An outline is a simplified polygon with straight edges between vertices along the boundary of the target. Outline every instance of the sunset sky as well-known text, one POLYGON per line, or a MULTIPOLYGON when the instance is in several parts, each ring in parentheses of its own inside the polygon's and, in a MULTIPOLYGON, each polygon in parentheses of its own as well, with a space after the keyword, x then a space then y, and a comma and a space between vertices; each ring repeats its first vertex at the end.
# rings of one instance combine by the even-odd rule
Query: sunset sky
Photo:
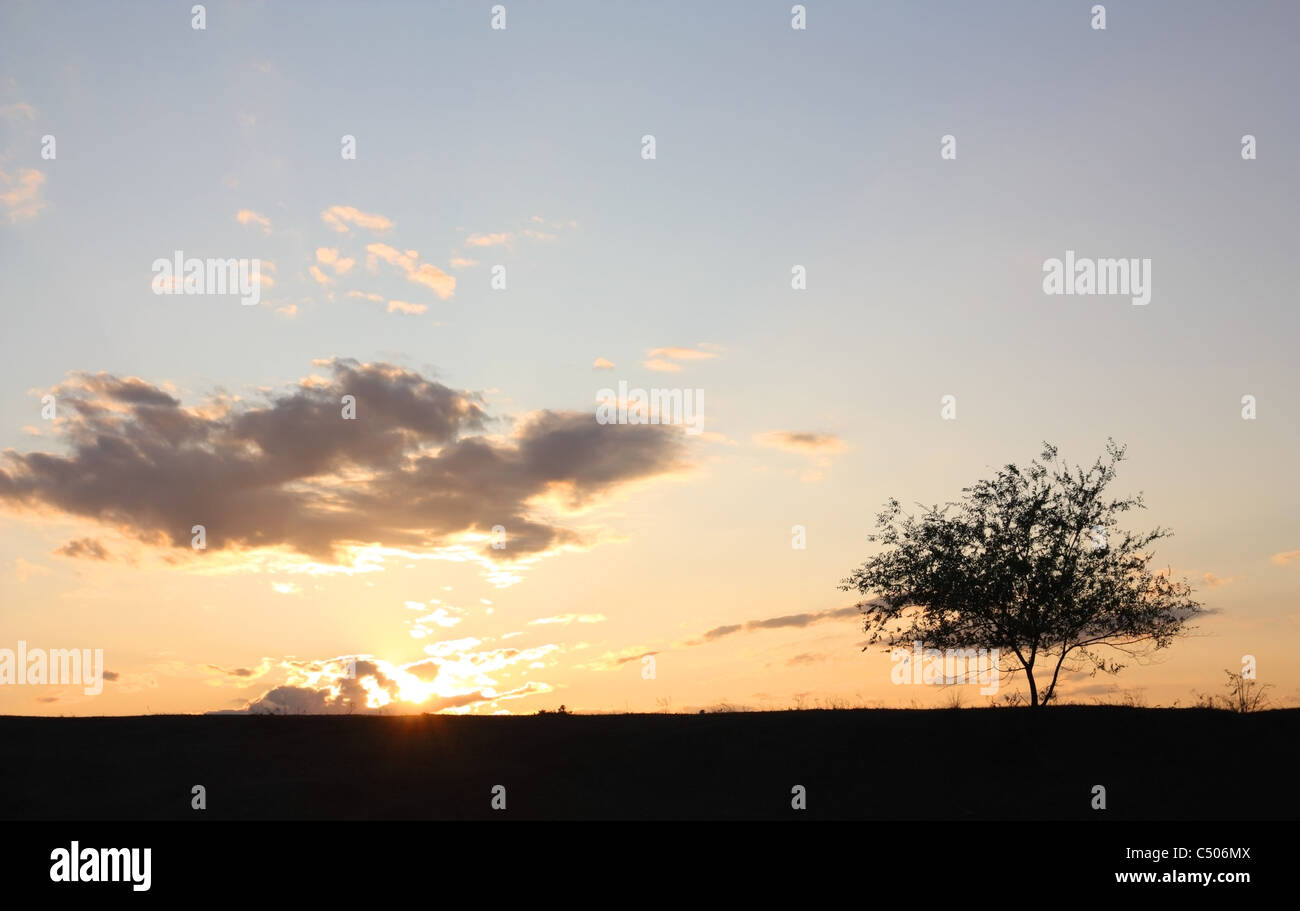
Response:
POLYGON ((1298 8, 1294 4, 1110 4, 1106 31, 1090 28, 1087 3, 808 3, 807 30, 791 29, 789 4, 507 2, 508 28, 491 29, 490 3, 206 3, 206 29, 192 29, 188 4, 2 4, 0 29, 0 647, 102 648, 111 678, 96 697, 75 686, 0 686, 0 714, 121 714, 265 709, 506 712, 695 710, 711 706, 940 705, 952 690, 891 684, 888 653, 870 651, 843 579, 873 551, 866 538, 885 499, 930 505, 1055 441, 1066 461, 1092 463, 1111 436, 1129 447, 1113 492, 1146 494, 1130 528, 1172 527, 1156 554, 1211 610, 1191 637, 1115 678, 1072 678, 1061 698, 1086 702, 1135 692, 1149 704, 1189 704, 1253 654, 1277 704, 1300 704, 1300 519, 1296 263, 1298 8), (228 295, 154 295, 152 264, 181 250, 188 257, 259 258, 263 283, 256 307, 228 295), (1043 262, 1066 253, 1152 260, 1152 297, 1045 295, 1043 262), (703 429, 597 424, 596 396, 618 385, 703 391, 703 429), (1242 160, 1242 135, 1257 137, 1258 159, 1242 160), (356 396, 357 420, 341 419, 341 396, 356 396), (207 550, 191 548, 192 525, 206 526, 207 550), (942 136, 956 137, 956 160, 940 158, 942 136), (1242 419, 1242 396, 1255 396, 1257 419, 1242 419), (342 136, 356 137, 355 161, 340 155, 342 136), (791 288, 794 266, 806 267, 807 290, 791 288), (945 395, 956 396, 956 420, 940 417, 945 395))

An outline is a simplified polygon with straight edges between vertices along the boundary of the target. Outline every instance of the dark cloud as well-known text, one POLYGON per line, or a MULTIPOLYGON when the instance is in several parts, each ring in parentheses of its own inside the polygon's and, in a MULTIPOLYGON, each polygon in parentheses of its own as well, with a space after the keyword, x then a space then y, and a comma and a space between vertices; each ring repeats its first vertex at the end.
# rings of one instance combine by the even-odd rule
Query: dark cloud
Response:
POLYGON ((743 631, 749 632, 764 629, 792 627, 798 628, 825 621, 859 615, 861 611, 855 606, 749 621, 743 624, 734 624, 716 627, 704 633, 702 638, 687 644, 697 645, 743 631))
POLYGON ((565 504, 577 507, 623 483, 669 472, 680 466, 684 446, 676 429, 660 425, 599 425, 591 412, 540 412, 503 439, 481 434, 489 418, 478 395, 457 391, 401 367, 337 359, 321 363, 332 377, 306 380, 258 405, 218 396, 189 409, 168 393, 139 379, 76 373, 57 389, 66 453, 5 451, 0 475, 0 502, 11 507, 52 509, 101 522, 153 545, 190 549, 193 525, 205 525, 207 549, 284 546, 322 560, 337 560, 340 545, 370 543, 411 549, 434 548, 463 532, 489 533, 495 524, 506 528, 507 549, 483 552, 492 557, 519 556, 582 540, 574 531, 543 520, 527 505, 541 494, 559 495, 565 504), (342 396, 356 396, 356 420, 342 419, 342 396))
POLYGON ((861 615, 859 609, 854 605, 846 608, 833 609, 812 613, 789 615, 746 623, 746 629, 758 629, 792 627, 803 627, 827 620, 861 615))
POLYGON ((279 686, 253 701, 244 710, 237 712, 221 712, 217 714, 283 714, 288 715, 311 714, 402 714, 417 711, 431 713, 457 707, 495 700, 499 696, 489 696, 480 691, 476 691, 444 698, 432 698, 422 703, 414 704, 396 702, 377 708, 367 707, 366 694, 359 682, 340 679, 342 691, 335 697, 330 690, 299 686, 279 686))
POLYGON ((614 663, 620 665, 635 661, 639 661, 645 657, 659 655, 658 651, 639 651, 635 654, 626 655, 617 657, 614 663))
POLYGON ((223 668, 219 666, 207 663, 206 667, 228 676, 245 677, 251 677, 257 674, 256 669, 244 668, 223 668))
POLYGON ((787 665, 792 666, 821 662, 826 660, 827 656, 823 654, 809 653, 803 653, 794 656, 787 661, 787 665))
POLYGON ((102 673, 103 680, 108 681, 116 681, 120 678, 120 673, 105 670, 102 673))
POLYGON ((94 538, 82 538, 68 542, 55 550, 54 553, 73 558, 87 558, 97 560, 107 560, 110 556, 108 551, 94 538))

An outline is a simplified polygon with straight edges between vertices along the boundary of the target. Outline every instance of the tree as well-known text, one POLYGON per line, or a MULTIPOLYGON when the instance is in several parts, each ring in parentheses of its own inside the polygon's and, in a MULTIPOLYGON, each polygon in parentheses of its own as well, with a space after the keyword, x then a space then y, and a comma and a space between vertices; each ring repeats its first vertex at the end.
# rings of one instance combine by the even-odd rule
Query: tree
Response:
POLYGON ((1057 447, 1045 442, 1042 456, 1023 470, 1009 463, 992 478, 963 489, 960 502, 926 508, 917 516, 903 513, 897 500, 891 499, 877 518, 878 532, 867 539, 885 547, 842 581, 840 588, 870 596, 859 604, 869 638, 866 648, 881 644, 890 649, 918 641, 927 649, 999 648, 999 674, 1026 674, 1031 707, 1047 706, 1055 694, 1062 670, 1119 673, 1118 657, 1140 658, 1167 646, 1186 630, 1185 623, 1202 610, 1187 582, 1173 582, 1170 570, 1151 571, 1152 543, 1171 534, 1159 527, 1145 534, 1118 531, 1122 514, 1144 507, 1141 495, 1113 500, 1102 497, 1126 451, 1109 440, 1105 452, 1089 469, 1069 467, 1057 459, 1057 447))

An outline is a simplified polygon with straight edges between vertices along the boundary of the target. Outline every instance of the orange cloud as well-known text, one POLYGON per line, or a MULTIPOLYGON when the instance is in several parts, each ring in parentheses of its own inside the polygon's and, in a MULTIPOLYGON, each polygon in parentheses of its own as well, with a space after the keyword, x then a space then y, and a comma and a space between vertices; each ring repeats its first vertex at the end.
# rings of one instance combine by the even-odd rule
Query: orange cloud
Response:
POLYGON ((659 347, 648 352, 648 357, 662 357, 674 360, 700 360, 716 358, 718 354, 714 352, 682 347, 659 347))
POLYGON ((333 229, 341 233, 349 231, 349 226, 364 228, 380 234, 393 228, 393 221, 381 215, 362 212, 353 207, 335 205, 322 212, 322 220, 333 229))
POLYGON ((513 240, 513 234, 508 232, 500 232, 487 234, 473 234, 466 238, 465 245, 473 247, 503 246, 510 250, 513 240))
POLYGON ((34 217, 45 207, 45 203, 41 198, 41 189, 46 179, 44 174, 37 169, 20 169, 19 177, 16 182, 4 172, 0 170, 0 188, 4 188, 4 192, 0 192, 0 204, 4 207, 11 222, 34 217))
POLYGON ((341 275, 346 273, 354 264, 355 260, 351 258, 341 257, 338 249, 321 247, 314 252, 319 263, 331 266, 336 274, 341 275))
POLYGON ((253 224, 261 227, 266 234, 271 233, 271 221, 266 217, 250 209, 240 209, 236 216, 237 221, 242 225, 246 225, 253 224))
POLYGON ((712 359, 718 357, 718 352, 711 350, 700 350, 717 346, 702 345, 697 348, 691 348, 671 346, 651 349, 647 354, 648 359, 641 364, 646 368, 658 372, 678 372, 683 368, 676 361, 692 361, 712 359))
POLYGON ((420 263, 418 251, 412 250, 402 252, 384 243, 373 243, 365 247, 368 255, 367 268, 373 270, 377 260, 381 259, 403 271, 409 281, 424 285, 434 291, 440 299, 446 300, 454 294, 456 279, 428 263, 420 263))

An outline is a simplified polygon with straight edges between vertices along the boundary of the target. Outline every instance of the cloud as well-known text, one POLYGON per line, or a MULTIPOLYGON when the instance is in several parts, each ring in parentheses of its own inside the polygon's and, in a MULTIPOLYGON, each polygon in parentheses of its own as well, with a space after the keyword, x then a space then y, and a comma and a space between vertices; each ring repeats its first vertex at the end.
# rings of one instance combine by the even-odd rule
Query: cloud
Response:
POLYGON ((257 668, 240 667, 226 668, 213 664, 205 664, 203 667, 214 671, 221 675, 244 679, 255 679, 265 675, 272 669, 272 661, 265 658, 257 668))
POLYGON ((318 266, 313 264, 309 268, 309 272, 314 280, 320 284, 327 287, 335 282, 335 279, 325 274, 318 266))
POLYGON ((658 372, 679 372, 683 367, 676 361, 694 361, 712 359, 719 356, 716 350, 702 350, 706 348, 716 348, 716 346, 702 345, 696 348, 677 347, 673 346, 655 348, 648 351, 647 360, 643 361, 643 367, 658 372))
POLYGON ((774 448, 786 451, 807 454, 841 453, 847 448, 843 441, 831 434, 785 431, 773 431, 755 434, 752 438, 757 446, 768 448, 774 448))
POLYGON ((594 361, 592 366, 596 369, 609 370, 613 369, 615 365, 612 361, 610 361, 603 357, 597 357, 594 361))
POLYGON ((1207 586, 1211 588, 1215 588, 1230 584, 1234 581, 1235 577, 1220 577, 1213 573, 1207 572, 1202 577, 1207 586))
MULTIPOLYGON (((715 627, 695 638, 675 643, 673 647, 693 647, 707 644, 736 634, 783 628, 801 628, 825 622, 862 615, 856 606, 829 609, 821 611, 773 617, 715 627)), ((618 651, 606 653, 588 665, 575 665, 575 670, 612 670, 648 655, 659 654, 659 650, 646 646, 632 646, 618 651)))
POLYGON ((408 281, 424 285, 434 291, 440 299, 446 300, 454 294, 456 279, 430 264, 419 262, 418 251, 410 250, 403 252, 383 243, 372 243, 366 247, 368 256, 367 268, 373 271, 378 260, 381 259, 404 272, 408 281))
POLYGON ((719 355, 715 352, 681 347, 662 347, 653 349, 648 352, 648 357, 662 357, 674 360, 702 360, 715 358, 719 355))
POLYGON ((401 313, 411 315, 416 315, 424 313, 427 309, 427 305, 404 302, 400 300, 389 300, 387 306, 387 312, 392 313, 401 313))
POLYGON ((449 263, 450 268, 466 268, 475 266, 479 264, 478 260, 471 259, 457 256, 452 258, 449 263))
POLYGON ((41 191, 46 179, 45 175, 37 169, 24 168, 20 170, 19 175, 16 181, 0 169, 0 204, 5 210, 11 222, 34 217, 46 206, 41 196, 41 191))
POLYGON ((337 275, 345 274, 354 265, 355 260, 351 258, 341 257, 338 249, 334 248, 321 247, 316 249, 315 253, 318 263, 330 266, 337 275))
POLYGON ((1279 566, 1285 566, 1295 561, 1300 560, 1300 550, 1291 550, 1293 551, 1282 552, 1275 554, 1270 558, 1270 562, 1279 566))
POLYGON ((109 552, 95 539, 87 537, 68 542, 56 549, 54 553, 73 558, 79 558, 83 557, 96 560, 107 560, 110 556, 109 552))
POLYGON ((389 231, 393 226, 393 221, 381 215, 362 212, 353 207, 348 206, 334 205, 322 212, 321 218, 328 226, 341 233, 348 232, 350 226, 364 228, 376 233, 383 233, 389 231))
POLYGON ((22 119, 31 120, 35 120, 36 116, 36 112, 33 106, 26 102, 20 101, 0 107, 0 117, 7 119, 17 120, 22 119))
POLYGON ((350 297, 368 300, 375 302, 381 302, 385 299, 382 295, 375 293, 371 293, 353 290, 346 293, 350 297))
POLYGON ((816 663, 825 661, 828 657, 824 654, 814 653, 803 653, 794 656, 786 662, 787 666, 793 666, 816 663))
POLYGON ((565 614, 556 616, 541 618, 529 621, 529 625, 542 625, 551 624, 568 625, 575 622, 586 624, 605 622, 607 618, 603 615, 599 614, 586 615, 565 614))
POLYGON ((287 672, 285 681, 250 700, 240 712, 254 714, 407 714, 419 712, 437 712, 512 699, 550 691, 551 685, 533 681, 500 691, 494 672, 517 665, 532 667, 559 646, 548 644, 527 649, 492 649, 476 651, 479 640, 469 639, 437 643, 424 649, 429 656, 401 666, 366 654, 315 661, 284 658, 279 667, 287 672))
POLYGON ((260 226, 266 234, 270 234, 272 225, 270 219, 250 209, 240 209, 236 216, 237 221, 242 225, 254 224, 260 226))
POLYGON ((466 246, 473 247, 481 247, 502 246, 508 249, 512 248, 514 234, 507 232, 485 234, 473 234, 468 236, 465 241, 466 246))
POLYGON ((686 642, 685 645, 698 645, 741 632, 752 632, 765 629, 784 628, 800 628, 827 621, 860 615, 859 609, 855 606, 808 613, 781 616, 716 627, 704 633, 702 638, 686 642))
POLYGON ((446 559, 448 547, 463 559, 506 563, 588 544, 590 539, 562 525, 557 517, 605 497, 626 484, 674 473, 685 467, 681 429, 662 425, 598 425, 589 412, 542 411, 523 417, 509 435, 483 435, 488 416, 478 395, 455 390, 398 366, 334 359, 316 362, 331 375, 309 377, 260 403, 224 396, 188 407, 170 393, 139 378, 75 372, 53 390, 67 416, 55 426, 66 452, 4 452, 0 462, 0 505, 12 510, 40 510, 91 519, 145 543, 171 559, 267 549, 305 556, 324 564, 349 566, 369 547, 446 559), (490 529, 499 524, 508 529, 508 550, 492 551, 490 529), (206 528, 206 550, 199 554, 190 547, 196 523, 206 528), (356 420, 342 419, 340 402, 345 394, 355 397, 356 420))
POLYGON ((598 671, 615 669, 623 665, 634 661, 638 661, 645 657, 659 654, 659 650, 648 646, 632 646, 613 652, 607 652, 589 664, 575 666, 574 670, 591 670, 598 671))

